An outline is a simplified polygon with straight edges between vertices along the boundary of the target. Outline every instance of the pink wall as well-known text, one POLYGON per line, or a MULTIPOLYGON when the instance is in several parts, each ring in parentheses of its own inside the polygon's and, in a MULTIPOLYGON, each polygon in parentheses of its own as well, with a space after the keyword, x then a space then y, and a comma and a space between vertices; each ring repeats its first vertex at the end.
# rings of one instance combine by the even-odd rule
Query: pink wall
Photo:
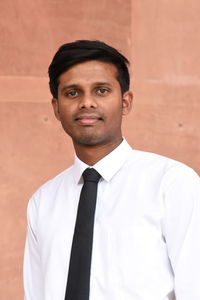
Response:
POLYGON ((134 0, 132 6, 132 13, 131 18, 132 22, 131 41, 132 48, 131 55, 133 67, 133 85, 135 89, 135 110, 133 114, 133 124, 131 127, 134 133, 134 140, 137 147, 150 151, 156 152, 182 161, 191 166, 200 173, 200 80, 200 36, 199 32, 200 24, 199 14, 200 8, 200 4, 197 0, 192 0, 187 4, 177 0, 173 1, 146 1, 134 0))
POLYGON ((135 98, 133 112, 124 121, 124 134, 134 148, 160 153, 185 162, 200 172, 200 103, 199 99, 200 89, 200 65, 199 61, 200 39, 198 32, 200 25, 199 14, 200 4, 193 0, 186 6, 181 6, 178 0, 171 1, 111 0, 96 1, 92 0, 24 1, 2 0, 0 6, 0 43, 1 47, 0 66, 0 121, 1 139, 0 152, 1 156, 0 213, 1 242, 0 247, 0 298, 22 300, 22 261, 26 224, 26 208, 28 199, 39 185, 65 168, 72 162, 73 152, 70 140, 63 132, 53 115, 50 103, 51 98, 48 88, 47 69, 53 54, 61 44, 78 39, 99 39, 109 43, 123 52, 132 62, 133 87, 135 98))

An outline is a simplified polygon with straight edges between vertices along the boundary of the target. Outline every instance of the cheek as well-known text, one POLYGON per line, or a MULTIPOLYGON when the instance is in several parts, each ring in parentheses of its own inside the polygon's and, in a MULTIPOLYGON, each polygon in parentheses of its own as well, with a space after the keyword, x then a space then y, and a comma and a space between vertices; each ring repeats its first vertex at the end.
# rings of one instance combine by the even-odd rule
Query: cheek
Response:
POLYGON ((65 119, 70 120, 72 117, 74 110, 72 105, 66 105, 68 104, 60 106, 60 114, 63 119, 65 119))
POLYGON ((123 109, 122 104, 121 100, 120 102, 119 100, 116 104, 116 102, 111 106, 110 115, 114 117, 112 118, 120 118, 122 114, 123 109))
POLYGON ((113 128, 113 127, 117 127, 116 128, 121 126, 122 118, 122 106, 117 106, 115 105, 107 115, 108 125, 109 126, 113 128))

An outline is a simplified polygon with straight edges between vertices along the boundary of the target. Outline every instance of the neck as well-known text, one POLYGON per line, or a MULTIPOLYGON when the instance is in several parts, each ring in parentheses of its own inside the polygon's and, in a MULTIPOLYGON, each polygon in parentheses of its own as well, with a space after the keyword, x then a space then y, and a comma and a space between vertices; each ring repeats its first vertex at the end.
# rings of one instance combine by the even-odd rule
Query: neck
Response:
POLYGON ((97 145, 91 146, 79 144, 74 144, 75 151, 78 158, 85 163, 90 166, 92 166, 107 155, 111 152, 122 142, 122 137, 120 140, 112 142, 113 143, 107 144, 97 145))

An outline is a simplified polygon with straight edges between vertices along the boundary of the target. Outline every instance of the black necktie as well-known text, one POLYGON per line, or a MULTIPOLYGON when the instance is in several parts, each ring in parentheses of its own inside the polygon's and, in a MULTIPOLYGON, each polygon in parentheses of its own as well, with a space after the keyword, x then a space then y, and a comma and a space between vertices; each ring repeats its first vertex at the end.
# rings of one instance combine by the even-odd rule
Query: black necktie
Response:
POLYGON ((76 221, 72 245, 68 276, 66 292, 65 296, 65 300, 89 300, 90 275, 91 259, 92 253, 93 231, 94 219, 96 203, 97 189, 98 182, 101 176, 99 174, 95 169, 91 168, 87 168, 83 173, 84 184, 83 185, 80 196, 76 221))

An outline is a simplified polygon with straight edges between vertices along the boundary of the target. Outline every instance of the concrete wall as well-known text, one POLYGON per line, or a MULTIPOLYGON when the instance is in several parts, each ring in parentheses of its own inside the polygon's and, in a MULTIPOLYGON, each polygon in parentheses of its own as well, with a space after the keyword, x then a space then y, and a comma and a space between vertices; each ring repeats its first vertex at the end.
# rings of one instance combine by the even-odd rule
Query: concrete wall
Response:
POLYGON ((200 36, 199 32, 200 24, 199 14, 200 10, 200 3, 196 0, 191 0, 190 3, 177 0, 173 1, 147 1, 135 0, 132 3, 131 26, 132 30, 131 35, 131 41, 132 49, 131 54, 133 69, 133 85, 135 88, 135 99, 136 103, 133 118, 133 124, 129 123, 134 132, 132 142, 138 147, 146 150, 160 153, 182 161, 191 166, 200 173, 200 58, 199 54, 200 48, 200 36))
POLYGON ((124 121, 124 134, 134 148, 156 152, 185 162, 200 172, 200 102, 199 98, 200 66, 199 60, 200 38, 198 31, 200 27, 199 13, 200 5, 198 1, 192 0, 187 5, 178 0, 171 1, 111 0, 96 1, 92 0, 23 1, 19 0, 2 0, 0 4, 0 130, 1 134, 0 155, 1 180, 0 185, 0 226, 1 230, 0 257, 0 298, 20 300, 23 296, 22 279, 22 262, 26 225, 26 208, 28 199, 39 185, 71 164, 73 157, 73 151, 70 139, 66 136, 54 118, 50 103, 51 96, 48 90, 47 68, 54 53, 61 44, 78 39, 99 39, 109 43, 123 52, 132 61, 132 85, 135 96, 134 110, 124 121))

